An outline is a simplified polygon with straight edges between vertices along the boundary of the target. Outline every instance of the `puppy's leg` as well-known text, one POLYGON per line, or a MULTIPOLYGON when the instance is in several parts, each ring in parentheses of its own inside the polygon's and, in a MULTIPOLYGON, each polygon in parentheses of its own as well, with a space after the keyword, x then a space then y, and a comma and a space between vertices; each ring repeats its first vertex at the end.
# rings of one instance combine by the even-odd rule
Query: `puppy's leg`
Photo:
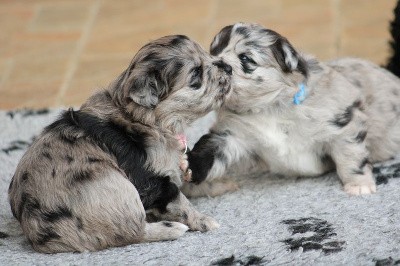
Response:
POLYGON ((353 195, 368 194, 376 192, 376 187, 372 172, 372 166, 368 159, 368 152, 364 143, 351 142, 348 138, 347 140, 337 140, 333 142, 331 155, 336 165, 337 172, 344 186, 344 190, 349 194, 353 195))
POLYGON ((176 199, 175 199, 168 204, 165 209, 153 209, 153 215, 163 220, 174 221, 185 224, 189 226, 190 230, 203 232, 215 229, 219 227, 219 224, 211 217, 203 214, 197 211, 185 196, 180 192, 176 199))
MULTIPOLYGON (((125 245, 142 242, 168 240, 177 239, 189 229, 182 223, 162 221, 154 224, 147 223, 145 219, 145 211, 137 191, 130 181, 118 172, 114 171, 107 171, 93 175, 93 179, 84 181, 80 180, 70 184, 64 189, 53 192, 56 197, 52 200, 47 201, 32 192, 26 192, 21 201, 13 188, 9 194, 19 206, 17 216, 21 222, 22 228, 24 232, 36 251, 48 253, 79 251, 77 252, 101 250, 105 248, 125 245)), ((49 186, 54 185, 54 180, 47 181, 49 186)))
POLYGON ((208 182, 207 180, 199 184, 191 183, 184 183, 181 188, 182 193, 188 197, 198 197, 207 196, 212 197, 219 196, 226 193, 235 191, 239 189, 239 187, 236 182, 225 179, 221 180, 215 180, 208 182))
MULTIPOLYGON (((213 183, 215 179, 219 179, 225 176, 227 170, 232 164, 236 163, 245 158, 249 157, 248 145, 241 139, 234 136, 231 132, 227 130, 219 132, 215 130, 210 133, 203 136, 195 145, 193 149, 188 155, 189 167, 192 171, 192 176, 191 181, 194 183, 199 184, 205 180, 209 183, 213 183)), ((193 196, 200 196, 209 195, 214 196, 222 194, 226 192, 236 190, 238 186, 233 181, 229 182, 224 181, 214 185, 204 185, 192 192, 190 191, 196 187, 194 186, 185 184, 183 189, 186 195, 193 196)))
POLYGON ((178 238, 184 234, 189 228, 185 225, 178 222, 163 221, 159 222, 151 223, 146 223, 145 232, 143 239, 143 242, 150 242, 170 240, 174 240, 178 238))

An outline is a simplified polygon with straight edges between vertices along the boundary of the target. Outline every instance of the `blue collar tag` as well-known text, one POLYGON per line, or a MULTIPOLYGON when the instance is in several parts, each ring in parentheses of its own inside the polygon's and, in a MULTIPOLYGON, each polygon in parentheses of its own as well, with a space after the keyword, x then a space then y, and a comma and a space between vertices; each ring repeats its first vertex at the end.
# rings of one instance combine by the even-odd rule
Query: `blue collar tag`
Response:
POLYGON ((304 83, 302 83, 298 85, 299 90, 296 93, 293 98, 293 102, 295 105, 299 105, 300 104, 305 100, 306 96, 306 87, 304 83))

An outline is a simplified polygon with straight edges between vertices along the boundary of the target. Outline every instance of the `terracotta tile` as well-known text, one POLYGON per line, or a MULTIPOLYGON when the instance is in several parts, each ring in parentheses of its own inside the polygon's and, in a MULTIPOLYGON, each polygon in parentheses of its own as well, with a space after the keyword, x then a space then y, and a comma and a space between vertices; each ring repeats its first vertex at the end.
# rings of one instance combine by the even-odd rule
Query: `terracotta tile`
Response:
POLYGON ((363 1, 357 0, 355 1, 343 1, 341 7, 342 11, 341 18, 342 18, 341 25, 341 39, 339 55, 344 56, 352 56, 367 59, 379 64, 385 62, 389 54, 389 49, 388 42, 390 38, 389 28, 389 24, 393 16, 393 9, 397 1, 391 1, 387 0, 383 1, 375 1, 369 0, 363 1), (372 10, 380 11, 378 12, 369 12, 372 10))
POLYGON ((62 100, 62 104, 76 106, 82 104, 95 90, 107 87, 122 72, 128 67, 131 57, 102 57, 86 57, 82 59, 77 70, 76 71, 73 79, 68 86, 68 88, 62 100))
POLYGON ((3 85, 7 82, 12 71, 14 67, 15 63, 13 59, 8 59, 10 60, 0 60, 0 92, 1 90, 3 85))
POLYGON ((228 25, 237 22, 259 22, 266 18, 278 18, 281 12, 281 8, 282 6, 281 1, 270 0, 262 1, 258 1, 250 0, 252 1, 230 0, 219 0, 219 5, 215 16, 217 21, 223 24, 222 26, 228 25))
MULTIPOLYGON (((144 5, 141 9, 116 6, 107 7, 107 2, 101 9, 98 18, 92 32, 88 43, 86 46, 85 52, 89 54, 104 53, 131 53, 136 51, 150 40, 166 35, 176 34, 183 25, 197 25, 208 21, 210 14, 211 0, 208 1, 194 2, 181 1, 180 6, 174 1, 159 2, 159 5, 152 6, 150 5, 144 5)), ((190 32, 186 33, 190 36, 190 32)))
POLYGON ((78 31, 82 29, 88 17, 91 4, 86 2, 72 1, 74 2, 58 2, 39 4, 34 18, 29 26, 29 30, 35 32, 62 31, 78 31))
POLYGON ((38 82, 15 83, 13 84, 8 83, 4 86, 2 88, 0 92, 1 93, 0 102, 0 109, 29 108, 38 108, 54 106, 55 98, 57 94, 57 91, 60 86, 61 82, 59 81, 42 81, 38 82))
POLYGON ((40 34, 32 33, 19 33, 14 35, 12 40, 9 41, 9 46, 4 52, 4 57, 14 57, 18 58, 25 57, 39 58, 40 59, 44 57, 54 57, 70 55, 74 50, 76 48, 76 44, 80 36, 80 33, 38 33, 40 34))
POLYGON ((46 81, 62 80, 66 71, 68 63, 68 57, 35 57, 31 57, 17 58, 14 62, 13 68, 7 81, 7 83, 13 84, 17 84, 21 82, 25 83, 29 82, 46 81))
POLYGON ((316 55, 319 59, 323 60, 338 56, 355 56, 364 58, 380 63, 385 61, 389 51, 387 43, 389 39, 388 27, 396 0, 306 0, 250 0, 246 1, 234 0, 213 0, 197 1, 175 0, 115 0, 38 0, 30 1, 0 0, 0 94, 0 108, 28 107, 41 107, 53 105, 64 81, 70 83, 62 102, 69 105, 80 105, 95 89, 106 85, 122 71, 136 52, 150 40, 169 34, 185 34, 197 41, 207 50, 214 35, 223 27, 238 21, 257 22, 284 35, 298 50, 316 55), (99 4, 100 8, 88 35, 80 36, 94 7, 99 4), (89 37, 81 55, 76 58, 77 45, 81 37, 89 37), (71 81, 64 80, 66 74, 73 69, 79 63, 71 81))

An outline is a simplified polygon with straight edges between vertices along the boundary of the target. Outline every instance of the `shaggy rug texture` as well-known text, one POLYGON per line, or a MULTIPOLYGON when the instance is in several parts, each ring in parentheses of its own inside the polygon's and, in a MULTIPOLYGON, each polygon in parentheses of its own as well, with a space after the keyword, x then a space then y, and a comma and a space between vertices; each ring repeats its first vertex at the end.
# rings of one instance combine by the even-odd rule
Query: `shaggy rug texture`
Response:
MULTIPOLYGON (((188 232, 178 240, 153 243, 138 244, 88 253, 71 253, 48 255, 35 252, 28 243, 20 228, 18 221, 12 216, 7 197, 7 192, 10 181, 19 160, 33 139, 42 129, 56 118, 60 110, 38 110, 0 111, 0 265, 118 265, 122 264, 139 265, 393 265, 400 264, 400 192, 400 157, 374 166, 374 173, 378 184, 378 192, 372 195, 353 197, 347 195, 343 192, 336 174, 332 173, 316 178, 289 179, 270 175, 266 173, 241 176, 238 180, 241 188, 236 192, 213 198, 200 198, 191 200, 197 209, 214 217, 221 225, 219 229, 206 233, 188 232)), ((206 131, 213 121, 213 116, 209 115, 197 122, 187 133, 191 145, 206 131)))

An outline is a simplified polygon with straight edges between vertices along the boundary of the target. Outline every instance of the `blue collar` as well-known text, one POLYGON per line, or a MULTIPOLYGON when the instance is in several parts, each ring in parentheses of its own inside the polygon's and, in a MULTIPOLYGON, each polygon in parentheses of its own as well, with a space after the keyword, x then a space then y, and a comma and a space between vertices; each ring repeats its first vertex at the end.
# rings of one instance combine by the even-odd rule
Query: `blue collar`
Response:
POLYGON ((293 98, 293 103, 296 105, 300 105, 305 99, 307 95, 307 88, 305 84, 303 83, 302 83, 298 85, 299 90, 296 93, 293 98))

